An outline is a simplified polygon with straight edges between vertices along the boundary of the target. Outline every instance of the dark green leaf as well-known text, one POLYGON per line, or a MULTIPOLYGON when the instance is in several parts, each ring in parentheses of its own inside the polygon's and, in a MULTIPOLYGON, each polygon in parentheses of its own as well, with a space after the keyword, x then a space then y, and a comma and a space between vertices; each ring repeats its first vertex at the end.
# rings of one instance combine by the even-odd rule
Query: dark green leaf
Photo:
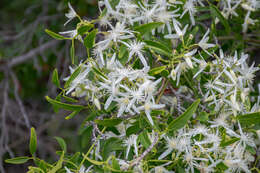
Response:
POLYGON ((59 80, 58 73, 57 69, 55 68, 52 75, 52 82, 59 88, 60 88, 60 84, 59 80))
POLYGON ((31 134, 30 138, 29 149, 32 156, 36 151, 37 145, 37 138, 36 133, 34 128, 32 126, 31 130, 31 134))
POLYGON ((92 24, 86 24, 81 26, 77 29, 77 31, 80 35, 84 35, 86 33, 92 28, 95 26, 92 24))
POLYGON ((47 29, 45 29, 45 32, 49 35, 55 39, 59 40, 63 40, 68 38, 64 37, 63 36, 53 32, 47 29))
POLYGON ((107 119, 99 120, 95 120, 95 124, 96 123, 99 125, 110 127, 116 126, 117 125, 121 123, 122 121, 122 119, 117 118, 113 118, 111 119, 107 119))
POLYGON ((86 48, 92 48, 94 46, 95 42, 96 34, 99 32, 97 31, 99 30, 95 29, 89 33, 84 39, 84 44, 86 48))
POLYGON ((75 105, 63 103, 52 99, 47 96, 45 97, 47 101, 56 106, 63 109, 73 111, 79 111, 85 108, 84 107, 84 106, 79 105, 75 105))
POLYGON ((234 137, 234 138, 231 139, 227 141, 221 141, 221 142, 220 146, 223 147, 225 147, 234 143, 239 140, 241 139, 239 138, 234 137))
POLYGON ((70 77, 66 82, 64 86, 64 88, 68 88, 73 80, 80 74, 81 70, 81 66, 78 66, 75 70, 71 75, 70 77))
POLYGON ((145 148, 147 149, 151 144, 150 140, 147 133, 147 130, 144 130, 138 137, 138 139, 145 148))
POLYGON ((5 161, 6 163, 15 164, 22 164, 26 162, 32 158, 28 157, 24 156, 25 157, 18 157, 10 159, 6 159, 5 161))
POLYGON ((134 28, 135 31, 138 31, 141 35, 145 35, 143 34, 150 32, 154 29, 164 24, 161 22, 151 22, 153 23, 149 23, 141 25, 140 25, 134 28))
POLYGON ((94 67, 92 67, 93 71, 98 75, 104 77, 106 79, 108 78, 98 69, 94 67))
POLYGON ((164 45, 162 43, 154 41, 146 40, 147 41, 143 41, 147 44, 144 46, 153 50, 158 53, 162 54, 166 56, 171 57, 172 55, 171 51, 164 45))
POLYGON ((227 20, 228 19, 225 19, 221 13, 215 5, 211 4, 210 3, 210 8, 211 14, 214 20, 215 17, 218 18, 225 28, 226 32, 229 33, 230 33, 231 29, 227 20))
POLYGON ((63 141, 65 140, 60 137, 55 137, 55 138, 59 144, 61 148, 64 152, 65 154, 67 150, 67 146, 65 141, 63 141))
POLYGON ((199 99, 195 101, 184 113, 177 118, 175 119, 169 124, 168 129, 171 130, 175 131, 185 126, 185 125, 189 120, 195 112, 200 102, 200 99, 199 99))
POLYGON ((241 124, 246 125, 260 124, 260 112, 254 112, 256 113, 251 113, 242 115, 238 115, 237 117, 241 124))
POLYGON ((116 150, 122 150, 123 148, 120 141, 118 141, 120 140, 114 137, 110 137, 112 138, 107 139, 104 144, 102 152, 102 156, 103 160, 105 160, 109 157, 110 153, 116 150))
POLYGON ((202 122, 207 122, 208 120, 208 118, 209 114, 205 112, 201 112, 197 117, 196 119, 202 122))

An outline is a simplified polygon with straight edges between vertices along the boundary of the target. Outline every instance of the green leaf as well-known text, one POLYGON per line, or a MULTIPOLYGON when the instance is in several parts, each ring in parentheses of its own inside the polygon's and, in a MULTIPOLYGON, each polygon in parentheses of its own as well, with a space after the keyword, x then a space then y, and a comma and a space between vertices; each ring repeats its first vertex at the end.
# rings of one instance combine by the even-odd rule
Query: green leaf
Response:
POLYGON ((251 113, 242 115, 238 115, 237 118, 240 122, 241 124, 245 125, 260 124, 260 112, 254 112, 256 113, 251 113))
POLYGON ((70 50, 70 55, 72 63, 73 65, 75 61, 75 50, 74 43, 74 39, 72 39, 72 44, 70 50))
POLYGON ((110 153, 115 151, 117 150, 121 150, 123 149, 123 145, 122 147, 120 140, 114 137, 110 137, 112 138, 107 139, 104 144, 102 151, 102 158, 105 160, 109 157, 110 153))
POLYGON ((221 142, 220 146, 223 147, 225 147, 234 143, 239 140, 241 139, 239 138, 234 137, 234 138, 229 139, 231 140, 225 141, 221 141, 221 142))
POLYGON ((135 31, 138 31, 141 35, 145 35, 143 34, 150 32, 154 29, 164 24, 161 22, 151 22, 153 23, 149 23, 141 25, 140 25, 134 28, 135 31))
POLYGON ((104 74, 98 69, 94 67, 92 67, 93 71, 98 75, 104 77, 102 78, 109 79, 104 75, 106 74, 104 74))
POLYGON ((93 160, 87 157, 85 157, 88 161, 95 165, 96 165, 100 166, 104 164, 104 162, 100 162, 100 161, 93 160))
POLYGON ((68 88, 74 79, 80 74, 81 70, 81 66, 78 66, 75 70, 71 75, 69 79, 67 80, 64 86, 64 88, 68 88))
POLYGON ((60 40, 69 39, 63 36, 53 32, 47 29, 45 29, 45 32, 49 35, 55 39, 60 40))
POLYGON ((32 158, 28 157, 24 156, 25 157, 18 157, 10 159, 6 159, 5 161, 6 163, 15 164, 21 164, 25 163, 32 158))
POLYGON ((196 100, 182 115, 175 119, 169 124, 168 129, 171 130, 175 131, 185 126, 185 125, 195 112, 200 102, 200 99, 196 100))
POLYGON ((210 3, 210 8, 211 14, 214 20, 215 17, 218 18, 225 28, 226 32, 229 33, 230 33, 231 29, 227 20, 228 19, 225 19, 221 13, 215 5, 211 4, 210 3))
POLYGON ((172 55, 171 51, 164 45, 162 43, 155 41, 145 40, 147 41, 143 41, 146 43, 145 47, 149 48, 160 54, 162 54, 166 56, 171 57, 172 55))
POLYGON ((114 156, 112 158, 112 167, 117 170, 120 170, 120 166, 118 162, 114 156))
POLYGON ((138 139, 145 148, 147 149, 151 144, 150 140, 147 133, 147 130, 144 130, 138 137, 138 139))
POLYGON ((197 117, 196 119, 202 122, 207 122, 208 120, 208 118, 209 114, 205 112, 201 112, 197 117))
POLYGON ((52 82, 59 88, 60 88, 60 84, 59 80, 58 73, 57 69, 55 68, 52 75, 52 82))
POLYGON ((83 24, 85 25, 81 25, 77 30, 77 32, 81 35, 83 35, 87 32, 92 28, 95 26, 92 24, 83 24))
POLYGON ((92 30, 84 39, 84 44, 86 48, 92 48, 94 46, 95 42, 96 35, 98 32, 98 30, 96 29, 92 30))
POLYGON ((116 118, 112 118, 110 119, 96 120, 95 119, 95 123, 97 123, 99 125, 110 127, 116 126, 117 125, 121 123, 122 121, 122 119, 116 118))
POLYGON ((30 138, 29 149, 32 156, 36 151, 37 145, 37 138, 36 133, 34 128, 32 126, 31 130, 31 134, 30 138))
POLYGON ((82 133, 81 138, 81 147, 85 149, 85 147, 89 146, 87 145, 90 144, 92 135, 93 126, 89 126, 87 127, 86 127, 82 133))
POLYGON ((152 76, 159 74, 166 69, 166 66, 158 66, 160 67, 156 67, 152 69, 147 73, 152 76))
POLYGON ((65 100, 69 102, 76 103, 79 101, 77 100, 72 98, 65 95, 62 95, 62 96, 65 100))
POLYGON ((74 111, 64 118, 67 120, 68 120, 72 118, 78 114, 81 110, 78 110, 74 111))
POLYGON ((59 108, 65 109, 66 110, 75 111, 79 111, 85 108, 84 107, 84 106, 79 105, 75 105, 63 103, 56 100, 54 100, 50 98, 47 96, 45 97, 47 101, 59 108))
POLYGON ((63 138, 59 137, 55 137, 55 138, 59 144, 61 148, 64 152, 65 154, 67 150, 67 146, 66 143, 63 138))
POLYGON ((64 151, 63 151, 61 156, 58 162, 57 163, 48 173, 56 173, 60 168, 61 170, 62 166, 64 155, 64 151))
POLYGON ((128 128, 127 128, 126 132, 126 136, 131 136, 129 135, 135 134, 139 131, 141 130, 138 124, 131 126, 128 128))

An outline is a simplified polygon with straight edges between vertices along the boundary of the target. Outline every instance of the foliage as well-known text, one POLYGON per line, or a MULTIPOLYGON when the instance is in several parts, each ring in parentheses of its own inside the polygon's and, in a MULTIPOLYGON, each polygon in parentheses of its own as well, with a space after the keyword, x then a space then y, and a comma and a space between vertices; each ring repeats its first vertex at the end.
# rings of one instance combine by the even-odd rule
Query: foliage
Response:
POLYGON ((80 133, 82 137, 81 145, 88 152, 78 152, 72 155, 67 150, 67 145, 63 139, 56 137, 62 151, 56 151, 60 158, 56 163, 50 164, 34 156, 37 143, 34 127, 31 131, 30 146, 31 157, 21 157, 5 160, 9 163, 23 163, 32 158, 37 167, 29 167, 29 172, 133 172, 248 172, 256 168, 257 160, 255 156, 260 134, 258 124, 253 122, 259 122, 260 100, 259 92, 254 95, 253 83, 254 75, 260 68, 248 64, 249 55, 242 51, 247 39, 236 33, 246 34, 248 32, 254 33, 254 27, 258 25, 257 21, 250 18, 255 16, 259 9, 259 4, 254 1, 227 1, 223 0, 215 2, 195 0, 179 1, 149 1, 105 0, 99 2, 100 16, 93 20, 86 20, 80 17, 69 2, 69 12, 65 14, 68 19, 65 24, 77 20, 73 30, 56 33, 47 29, 46 33, 57 40, 71 40, 70 54, 72 66, 70 68, 71 75, 64 79, 64 86, 59 79, 58 70, 53 71, 52 80, 55 85, 60 88, 60 94, 54 99, 46 95, 46 100, 52 104, 55 110, 63 109, 71 112, 65 119, 72 119, 81 112, 85 112, 86 118, 81 124, 80 133), (76 48, 75 43, 80 43, 85 46, 87 57, 79 61, 75 55, 76 48), (231 32, 239 41, 225 40, 219 44, 221 37, 230 36, 231 32))

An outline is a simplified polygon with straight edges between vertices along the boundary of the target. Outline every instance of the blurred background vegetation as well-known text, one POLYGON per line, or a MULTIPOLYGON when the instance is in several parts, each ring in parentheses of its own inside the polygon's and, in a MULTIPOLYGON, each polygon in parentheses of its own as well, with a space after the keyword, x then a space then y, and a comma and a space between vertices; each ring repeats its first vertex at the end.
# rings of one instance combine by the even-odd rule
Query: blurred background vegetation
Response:
MULTIPOLYGON (((0 94, 0 172, 14 173, 21 172, 26 172, 27 168, 31 163, 20 165, 11 165, 4 163, 5 159, 16 156, 22 156, 29 155, 29 145, 30 127, 32 126, 36 128, 38 139, 38 147, 37 156, 47 161, 55 161, 58 157, 55 153, 58 145, 53 136, 59 136, 64 138, 68 145, 69 152, 84 151, 84 147, 87 142, 83 140, 87 135, 91 135, 86 132, 78 136, 78 131, 84 116, 76 116, 73 120, 67 121, 63 118, 69 113, 62 111, 56 114, 44 98, 45 94, 51 97, 56 97, 58 92, 56 86, 51 82, 52 72, 57 67, 61 79, 69 75, 69 71, 70 59, 69 55, 70 41, 56 41, 49 37, 43 30, 47 28, 56 32, 74 29, 72 24, 64 27, 66 19, 64 15, 68 10, 67 3, 69 2, 65 0, 0 0, 0 7, 0 94)), ((245 49, 246 53, 250 54, 252 63, 254 60, 258 65, 260 61, 259 22, 255 27, 252 32, 247 35, 242 36, 240 32, 235 31, 239 26, 241 31, 241 22, 236 23, 234 19, 232 26, 232 31, 230 36, 219 36, 220 43, 229 48, 234 46, 234 49, 245 49)), ((83 19, 87 19, 96 18, 98 14, 97 0, 72 0, 71 4, 80 16, 84 16, 83 19)), ((86 52, 80 45, 76 45, 76 56, 84 59, 86 52)), ((255 83, 259 84, 259 71, 257 79, 255 83)), ((218 32, 221 33, 221 28, 218 32)))
MULTIPOLYGON (((68 12, 68 1, 62 0, 0 0, 0 19, 1 23, 0 28, 0 103, 0 172, 14 173, 18 173, 26 172, 28 165, 33 163, 21 165, 12 165, 4 163, 4 159, 16 156, 21 156, 28 155, 28 151, 30 131, 31 126, 35 127, 37 132, 39 149, 37 156, 48 161, 53 161, 58 158, 54 151, 59 147, 53 136, 61 136, 66 140, 70 152, 81 151, 80 137, 77 137, 78 129, 82 120, 80 116, 76 117, 71 121, 64 120, 64 116, 68 114, 62 111, 57 114, 53 112, 51 105, 47 103, 44 96, 56 97, 58 92, 56 87, 51 82, 52 71, 57 68, 61 79, 67 76, 69 72, 70 59, 69 54, 70 41, 57 41, 48 36, 43 30, 47 28, 56 32, 74 29, 69 26, 63 27, 67 18, 63 15, 68 12)), ((85 16, 85 19, 95 18, 98 15, 97 0, 72 0, 71 4, 80 16, 85 16)), ((79 50, 77 56, 83 57, 86 52, 79 50)))

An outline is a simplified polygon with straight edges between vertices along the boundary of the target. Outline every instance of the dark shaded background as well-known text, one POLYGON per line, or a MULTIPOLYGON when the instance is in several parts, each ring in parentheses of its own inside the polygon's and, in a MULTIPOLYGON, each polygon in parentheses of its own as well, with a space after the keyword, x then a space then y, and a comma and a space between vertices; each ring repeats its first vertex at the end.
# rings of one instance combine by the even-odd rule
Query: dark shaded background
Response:
MULTIPOLYGON (((11 165, 3 162, 5 159, 16 156, 24 156, 29 155, 29 143, 30 127, 32 126, 36 128, 38 139, 38 145, 37 156, 48 161, 53 161, 57 159, 55 152, 59 146, 53 137, 60 136, 64 138, 68 145, 69 152, 81 151, 83 150, 80 146, 80 137, 77 137, 77 131, 83 118, 78 116, 69 121, 64 120, 64 116, 69 114, 61 111, 57 114, 54 113, 51 107, 43 97, 47 95, 53 98, 58 94, 57 89, 51 82, 52 69, 57 68, 61 79, 68 75, 68 67, 70 63, 69 51, 70 45, 70 41, 56 41, 49 37, 43 30, 47 28, 56 32, 74 29, 70 27, 77 21, 73 21, 65 27, 63 25, 67 19, 64 15, 68 10, 67 1, 57 0, 0 0, 0 109, 0 172, 14 173, 21 172, 26 172, 27 168, 31 163, 20 165, 11 165)), ((75 0, 70 2, 80 16, 85 16, 85 19, 95 18, 98 14, 97 5, 97 0, 75 0)), ((259 39, 254 42, 247 43, 246 51, 253 57, 250 61, 260 62, 259 39)), ((85 57, 85 51, 78 45, 76 45, 77 57, 85 57)), ((237 42, 227 37, 221 39, 235 42, 237 42)), ((259 72, 256 83, 259 83, 259 72)), ((258 36, 253 38, 260 38, 258 36)))
MULTIPOLYGON (((29 156, 29 143, 30 127, 32 126, 36 128, 38 139, 38 143, 37 156, 48 161, 53 161, 58 158, 55 152, 59 147, 53 136, 61 136, 66 140, 70 152, 79 151, 81 150, 77 133, 82 118, 79 116, 70 121, 63 120, 68 113, 62 111, 57 114, 54 113, 51 106, 45 101, 44 96, 47 95, 53 98, 57 96, 57 88, 52 84, 51 79, 52 71, 57 68, 61 79, 68 75, 68 67, 70 64, 69 50, 70 46, 70 41, 57 41, 48 36, 43 30, 47 28, 55 32, 71 30, 77 19, 73 21, 65 27, 63 26, 67 19, 64 15, 68 10, 67 1, 59 0, 1 0, 0 3, 0 172, 14 173, 18 173, 26 172, 27 168, 31 163, 20 165, 13 165, 4 163, 3 160, 16 156, 29 156)), ((74 0, 70 2, 80 16, 85 16, 85 19, 96 17, 98 13, 97 4, 97 0, 74 0)), ((86 52, 77 45, 77 57, 84 57, 86 52)))

